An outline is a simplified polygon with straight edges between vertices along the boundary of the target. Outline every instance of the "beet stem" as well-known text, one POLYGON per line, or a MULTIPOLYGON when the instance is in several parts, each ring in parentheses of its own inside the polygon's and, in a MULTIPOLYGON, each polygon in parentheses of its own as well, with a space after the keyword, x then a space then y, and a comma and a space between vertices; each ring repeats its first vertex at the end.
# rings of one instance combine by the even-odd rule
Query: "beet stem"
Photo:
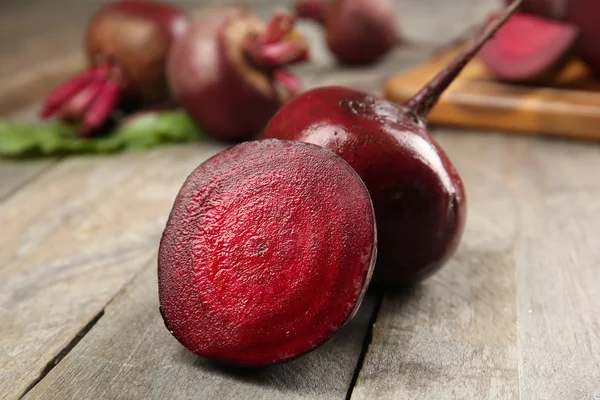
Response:
POLYGON ((47 118, 53 115, 64 106, 63 105, 82 90, 83 90, 95 80, 99 78, 103 78, 107 76, 110 70, 110 65, 103 64, 85 71, 74 77, 58 87, 47 96, 39 116, 43 118, 47 118))
POLYGON ((421 118, 426 119, 430 111, 437 103, 442 94, 460 73, 468 63, 479 51, 483 46, 506 22, 518 9, 521 6, 522 0, 515 0, 501 13, 500 17, 488 25, 483 33, 466 49, 458 56, 445 68, 440 72, 414 96, 403 104, 404 106, 421 118))
POLYGON ((58 111, 66 101, 67 101, 79 91, 86 86, 95 78, 96 70, 86 70, 86 71, 76 76, 58 87, 47 96, 41 111, 40 114, 42 118, 48 118, 58 111))
POLYGON ((275 83, 281 87, 293 96, 299 94, 302 90, 302 85, 300 79, 294 74, 287 70, 281 69, 276 71, 274 75, 274 79, 275 83))
POLYGON ((293 42, 281 42, 262 46, 252 53, 252 57, 255 62, 261 66, 268 69, 275 69, 283 65, 289 65, 293 63, 300 62, 308 60, 309 56, 307 47, 299 43, 293 42))
POLYGON ((80 118, 86 112, 100 92, 106 81, 104 77, 95 77, 89 84, 84 87, 77 93, 69 99, 67 101, 63 106, 61 112, 65 116, 70 120, 73 118, 80 118))
POLYGON ((243 47, 247 57, 257 66, 264 69, 268 72, 290 64, 309 60, 309 51, 305 41, 292 35, 294 29, 295 17, 284 11, 278 11, 271 19, 262 33, 258 35, 250 35, 244 40, 243 47))
POLYGON ((321 24, 324 24, 325 22, 328 3, 326 0, 299 0, 296 4, 296 12, 299 18, 308 19, 321 24))
POLYGON ((100 128, 106 121, 120 100, 121 92, 119 84, 113 81, 106 81, 93 103, 86 114, 82 123, 80 126, 79 131, 80 136, 87 137, 93 131, 100 128))
POLYGON ((273 16, 268 23, 264 31, 259 38, 259 43, 267 45, 279 42, 289 33, 293 30, 295 22, 295 17, 292 15, 284 11, 278 11, 273 16))

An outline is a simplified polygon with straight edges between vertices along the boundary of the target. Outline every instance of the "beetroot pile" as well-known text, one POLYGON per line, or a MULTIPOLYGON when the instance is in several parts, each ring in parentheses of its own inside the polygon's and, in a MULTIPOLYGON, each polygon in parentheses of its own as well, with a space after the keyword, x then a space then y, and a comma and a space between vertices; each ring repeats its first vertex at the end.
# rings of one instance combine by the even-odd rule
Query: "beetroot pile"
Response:
MULTIPOLYGON (((299 79, 289 70, 289 66, 310 59, 307 44, 295 30, 295 15, 277 11, 266 24, 247 11, 232 9, 210 12, 193 19, 169 4, 138 0, 114 2, 94 15, 85 39, 90 68, 58 88, 45 99, 42 116, 57 115, 65 121, 79 124, 80 136, 96 135, 117 113, 172 104, 182 107, 197 124, 215 138, 228 141, 245 141, 262 132, 262 139, 238 144, 208 159, 189 175, 176 198, 160 242, 158 265, 160 310, 166 326, 176 339, 195 354, 233 365, 255 366, 289 361, 322 345, 353 317, 372 279, 387 288, 416 284, 439 270, 455 252, 461 240, 466 218, 466 192, 460 176, 446 153, 427 131, 427 116, 445 90, 482 47, 481 57, 501 79, 530 82, 558 70, 584 30, 559 21, 549 21, 523 14, 510 19, 522 1, 517 0, 485 24, 478 38, 404 105, 393 104, 375 95, 343 87, 321 87, 302 93, 299 79), (513 41, 526 30, 528 39, 516 47, 513 41)), ((297 2, 297 14, 323 24, 329 49, 344 64, 366 64, 376 61, 399 43, 393 8, 388 0, 306 0, 297 2)))
POLYGON ((522 11, 509 21, 485 47, 481 53, 481 60, 494 75, 503 81, 521 83, 549 83, 573 58, 578 57, 583 60, 595 75, 600 75, 600 23, 600 3, 596 0, 524 0, 522 11))
POLYGON ((96 13, 86 31, 85 47, 89 65, 89 69, 60 86, 46 98, 40 115, 45 118, 56 115, 65 122, 78 124, 80 137, 98 134, 110 121, 116 111, 127 112, 145 107, 176 102, 183 107, 198 125, 208 133, 220 139, 233 140, 247 139, 259 132, 279 107, 301 90, 300 81, 285 67, 309 59, 308 49, 301 37, 294 32, 295 17, 279 12, 266 24, 251 14, 240 10, 214 11, 193 19, 173 5, 147 0, 124 0, 112 3, 96 13))

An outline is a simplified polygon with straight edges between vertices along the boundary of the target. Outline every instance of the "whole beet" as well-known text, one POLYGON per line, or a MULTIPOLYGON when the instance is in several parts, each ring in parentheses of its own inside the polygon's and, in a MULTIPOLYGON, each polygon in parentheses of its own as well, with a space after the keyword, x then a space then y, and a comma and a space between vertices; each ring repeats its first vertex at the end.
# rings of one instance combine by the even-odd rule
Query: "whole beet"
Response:
POLYGON ((445 89, 483 45, 517 9, 520 1, 506 8, 501 16, 487 27, 481 37, 403 106, 391 103, 368 93, 341 87, 323 87, 306 92, 294 99, 276 114, 264 131, 264 137, 305 141, 328 148, 346 160, 358 173, 365 182, 372 198, 376 215, 379 242, 377 263, 373 280, 388 286, 399 286, 416 283, 438 270, 455 252, 462 236, 466 215, 466 198, 463 184, 458 173, 443 150, 428 133, 426 125, 427 115, 445 89))
POLYGON ((389 0, 298 0, 296 4, 296 11, 300 17, 311 19, 323 25, 326 31, 326 39, 328 47, 339 62, 350 65, 363 65, 375 62, 391 50, 400 41, 393 3, 389 0))
POLYGON ((454 167, 442 149, 428 134, 424 121, 411 112, 370 94, 342 87, 321 87, 302 94, 277 114, 265 129, 264 137, 303 141, 329 148, 351 164, 365 182, 371 194, 376 213, 379 242, 377 266, 373 277, 374 281, 391 285, 402 285, 419 281, 438 269, 454 252, 460 240, 466 215, 466 198, 462 182, 454 167))
POLYGON ((142 106, 166 101, 170 98, 166 80, 166 61, 171 45, 187 28, 188 19, 185 13, 175 6, 160 2, 141 0, 122 0, 106 5, 95 14, 88 25, 85 36, 85 48, 90 68, 60 86, 47 97, 41 112, 42 117, 46 118, 58 113, 63 120, 70 122, 81 121, 79 131, 82 136, 89 135, 102 126, 113 111, 123 105, 142 106))
POLYGON ((276 13, 266 25, 255 16, 241 10, 230 9, 222 11, 214 11, 198 17, 181 39, 174 44, 168 60, 168 82, 173 95, 194 120, 211 135, 219 139, 240 141, 249 139, 261 131, 280 106, 300 90, 300 81, 284 67, 308 59, 308 50, 305 42, 293 35, 294 17, 282 12, 276 13))

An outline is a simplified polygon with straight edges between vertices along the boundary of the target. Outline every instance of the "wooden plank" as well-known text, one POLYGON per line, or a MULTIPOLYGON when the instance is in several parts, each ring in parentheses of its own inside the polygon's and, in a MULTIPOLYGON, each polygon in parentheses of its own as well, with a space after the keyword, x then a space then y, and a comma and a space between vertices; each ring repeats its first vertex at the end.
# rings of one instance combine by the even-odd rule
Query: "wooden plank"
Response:
POLYGON ((78 51, 62 56, 53 58, 47 61, 41 62, 5 78, 0 80, 0 115, 13 112, 29 104, 33 101, 41 98, 52 90, 60 83, 64 81, 68 78, 84 69, 86 64, 82 53, 78 51))
POLYGON ((375 293, 368 294, 356 317, 333 339, 317 350, 292 362, 258 369, 238 369, 223 367, 189 353, 169 334, 158 311, 156 265, 152 262, 152 267, 147 269, 108 305, 102 318, 67 357, 55 368, 27 395, 26 399, 163 399, 167 398, 180 399, 344 399, 351 381, 374 305, 375 293))
POLYGON ((516 168, 523 171, 515 180, 515 186, 522 198, 520 206, 520 231, 518 249, 516 254, 518 299, 518 336, 521 350, 519 360, 521 384, 521 394, 524 399, 600 399, 600 200, 600 183, 597 176, 597 168, 600 163, 600 147, 555 141, 538 141, 522 155, 516 168))
POLYGON ((23 162, 0 159, 0 202, 6 198, 13 194, 33 179, 39 176, 47 168, 53 163, 48 160, 33 161, 23 162))
POLYGON ((0 205, 0 241, 3 245, 0 251, 0 322, 0 365, 4 365, 0 372, 1 397, 13 398, 21 394, 43 372, 45 368, 102 309, 124 284, 152 258, 174 197, 187 174, 202 161, 223 147, 206 142, 201 146, 170 147, 145 153, 125 154, 111 157, 73 158, 58 165, 39 178, 34 185, 27 186, 0 205))
POLYGON ((372 341, 353 393, 352 399, 393 399, 397 398, 442 399, 458 398, 505 399, 518 397, 517 342, 515 287, 515 238, 519 228, 511 180, 514 173, 514 160, 524 143, 498 135, 454 134, 448 131, 439 135, 442 144, 455 162, 465 181, 469 206, 468 221, 463 241, 457 254, 443 270, 413 290, 386 295, 374 329, 372 341))

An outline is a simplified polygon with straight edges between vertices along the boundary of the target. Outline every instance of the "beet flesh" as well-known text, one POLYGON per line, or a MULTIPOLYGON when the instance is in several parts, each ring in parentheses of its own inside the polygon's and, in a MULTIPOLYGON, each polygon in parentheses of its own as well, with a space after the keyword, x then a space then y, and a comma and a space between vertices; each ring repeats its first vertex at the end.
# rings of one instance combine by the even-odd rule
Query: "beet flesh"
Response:
POLYGON ((283 67, 290 64, 306 60, 308 56, 307 46, 301 41, 288 40, 294 20, 285 14, 275 16, 267 26, 254 16, 245 12, 228 10, 227 12, 217 12, 197 18, 184 36, 174 44, 168 62, 168 80, 172 93, 192 118, 212 136, 222 140, 239 141, 249 139, 261 131, 280 106, 291 98, 300 88, 299 80, 283 67), (262 37, 278 29, 282 30, 265 43, 260 42, 262 37), (256 38, 256 46, 248 42, 256 38))
POLYGON ((479 54, 479 58, 493 75, 502 81, 521 83, 541 83, 549 81, 561 71, 572 58, 578 36, 578 31, 576 27, 566 23, 521 13, 513 16, 481 50, 479 54))
POLYGON ((308 352, 322 344, 352 317, 359 305, 370 278, 376 254, 376 233, 374 212, 367 189, 357 174, 347 163, 330 151, 311 144, 274 140, 241 143, 203 162, 189 177, 178 194, 162 237, 159 253, 159 292, 161 311, 167 328, 187 348, 198 355, 231 364, 251 366, 283 362, 308 352))
POLYGON ((102 127, 115 109, 124 106, 134 108, 168 100, 169 94, 166 79, 166 61, 169 49, 174 40, 184 32, 188 23, 187 17, 183 11, 172 5, 153 1, 135 0, 126 0, 111 3, 98 11, 91 20, 86 31, 85 40, 86 54, 90 65, 89 69, 61 85, 46 98, 41 114, 45 118, 58 114, 67 122, 81 122, 79 132, 81 136, 90 135, 102 127))
POLYGON ((376 214, 378 233, 378 259, 373 280, 384 285, 400 286, 418 282, 438 270, 455 251, 462 235, 466 213, 466 199, 463 184, 457 172, 442 148, 428 135, 424 124, 414 122, 410 112, 370 94, 342 87, 324 87, 308 91, 294 99, 276 115, 265 129, 264 137, 304 141, 328 148, 350 163, 365 182, 371 194, 376 214))
POLYGON ((375 62, 390 51, 400 41, 393 3, 389 0, 301 0, 296 2, 296 11, 302 17, 313 20, 322 24, 326 31, 326 39, 328 47, 339 62, 349 65, 365 65, 375 62))

